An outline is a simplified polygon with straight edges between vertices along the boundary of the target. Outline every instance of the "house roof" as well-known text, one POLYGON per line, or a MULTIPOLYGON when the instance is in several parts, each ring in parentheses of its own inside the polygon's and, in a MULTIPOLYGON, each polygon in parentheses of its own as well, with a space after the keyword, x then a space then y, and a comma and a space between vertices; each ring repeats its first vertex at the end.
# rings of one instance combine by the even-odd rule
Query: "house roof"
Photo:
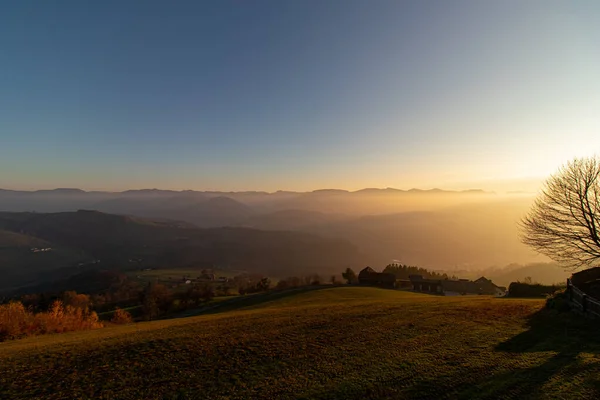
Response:
POLYGON ((367 280, 374 280, 387 281, 391 282, 396 280, 396 276, 391 273, 385 273, 377 272, 370 267, 367 267, 360 271, 358 278, 360 279, 367 280))
POLYGON ((409 278, 411 282, 416 283, 434 283, 438 284, 442 282, 440 279, 425 279, 421 276, 423 275, 410 275, 409 278))
POLYGON ((498 287, 489 280, 483 277, 475 281, 463 280, 446 280, 442 281, 442 285, 445 291, 458 292, 462 293, 485 294, 493 294, 493 291, 498 287))
POLYGON ((376 271, 371 268, 372 267, 367 266, 359 272, 359 276, 361 274, 368 274, 377 273, 376 271))

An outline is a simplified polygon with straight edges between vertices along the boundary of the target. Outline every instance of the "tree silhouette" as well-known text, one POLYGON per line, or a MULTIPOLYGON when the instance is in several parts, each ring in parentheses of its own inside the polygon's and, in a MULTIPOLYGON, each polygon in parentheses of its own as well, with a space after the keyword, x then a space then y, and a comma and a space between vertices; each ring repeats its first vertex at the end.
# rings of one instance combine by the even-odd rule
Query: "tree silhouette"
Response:
POLYGON ((592 266, 600 261, 600 159, 596 157, 574 159, 561 168, 545 182, 542 192, 536 199, 528 215, 521 220, 520 225, 522 242, 532 247, 538 252, 547 256, 573 270, 592 266))
POLYGON ((347 268, 345 272, 343 273, 342 274, 343 279, 347 280, 347 283, 350 284, 354 283, 357 281, 357 277, 355 273, 351 268, 347 268))

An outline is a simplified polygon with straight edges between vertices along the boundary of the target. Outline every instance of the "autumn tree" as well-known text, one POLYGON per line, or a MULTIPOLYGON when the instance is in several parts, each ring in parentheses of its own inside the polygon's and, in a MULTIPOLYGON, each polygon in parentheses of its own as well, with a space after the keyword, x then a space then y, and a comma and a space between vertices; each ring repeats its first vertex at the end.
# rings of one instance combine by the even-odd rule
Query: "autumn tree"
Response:
POLYGON ((565 267, 573 270, 593 266, 600 262, 600 159, 596 157, 575 159, 559 169, 557 173, 548 178, 528 214, 520 222, 522 242, 530 246, 538 252, 547 256, 560 263, 565 267))
POLYGON ((88 310, 91 304, 90 296, 85 294, 81 294, 74 291, 65 291, 62 296, 62 301, 65 306, 70 306, 75 308, 79 308, 83 310, 88 310))
POLYGON ((171 304, 171 294, 167 288, 164 285, 155 283, 150 283, 141 294, 142 306, 142 311, 144 316, 148 321, 156 318, 161 314, 167 312, 171 304))
POLYGON ((211 300, 215 297, 215 291, 212 285, 208 284, 206 284, 201 286, 200 291, 200 296, 203 301, 207 302, 211 300))
POLYGON ((125 310, 122 309, 117 307, 114 312, 112 319, 111 317, 111 322, 115 324, 124 324, 131 323, 133 320, 131 314, 125 310))
POLYGON ((256 290, 260 292, 263 291, 268 291, 271 285, 271 283, 270 279, 265 277, 266 278, 263 278, 258 282, 256 286, 256 290))

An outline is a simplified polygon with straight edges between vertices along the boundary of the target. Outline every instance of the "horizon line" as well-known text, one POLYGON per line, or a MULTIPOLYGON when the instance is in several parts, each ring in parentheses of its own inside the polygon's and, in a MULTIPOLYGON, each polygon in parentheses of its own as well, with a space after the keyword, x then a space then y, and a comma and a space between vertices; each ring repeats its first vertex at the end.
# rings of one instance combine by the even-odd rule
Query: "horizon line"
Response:
POLYGON ((51 189, 46 189, 24 190, 0 187, 0 192, 29 193, 51 192, 92 193, 121 194, 140 192, 153 193, 165 192, 178 193, 219 193, 240 194, 245 193, 268 194, 279 194, 283 193, 298 194, 318 193, 326 192, 349 193, 382 192, 415 193, 415 192, 444 193, 465 193, 496 194, 500 193, 513 194, 527 194, 535 192, 523 191, 491 191, 478 188, 460 189, 443 189, 436 187, 425 189, 415 187, 408 189, 402 189, 390 187, 381 188, 373 187, 368 187, 356 190, 351 190, 335 188, 324 188, 305 191, 283 190, 270 191, 258 190, 204 190, 184 189, 180 190, 170 189, 148 188, 117 190, 89 190, 78 188, 59 187, 51 189))

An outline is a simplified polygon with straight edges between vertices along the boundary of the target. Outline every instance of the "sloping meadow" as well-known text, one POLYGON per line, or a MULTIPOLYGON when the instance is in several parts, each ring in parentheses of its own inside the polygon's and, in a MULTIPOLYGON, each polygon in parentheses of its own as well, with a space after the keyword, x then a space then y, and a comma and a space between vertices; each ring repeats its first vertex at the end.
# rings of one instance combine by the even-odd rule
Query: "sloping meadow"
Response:
POLYGON ((0 398, 45 398, 146 399, 321 398, 592 398, 599 395, 598 377, 600 344, 589 321, 543 309, 543 300, 498 299, 482 296, 469 296, 448 298, 373 288, 341 287, 292 294, 263 303, 215 314, 138 324, 8 342, 0 345, 0 398))

